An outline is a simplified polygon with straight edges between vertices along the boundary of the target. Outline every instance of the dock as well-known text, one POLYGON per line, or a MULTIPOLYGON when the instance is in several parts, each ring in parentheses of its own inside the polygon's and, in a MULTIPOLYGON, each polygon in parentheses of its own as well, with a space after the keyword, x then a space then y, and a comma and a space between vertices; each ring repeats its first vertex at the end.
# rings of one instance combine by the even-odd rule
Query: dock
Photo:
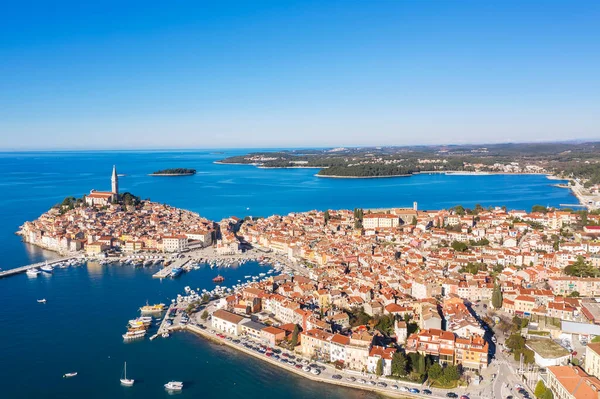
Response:
POLYGON ((25 272, 30 269, 37 268, 43 266, 47 263, 48 265, 52 265, 66 261, 76 259, 76 257, 68 257, 57 259, 50 261, 46 261, 15 268, 7 270, 0 271, 0 278, 2 278, 21 273, 25 272))
POLYGON ((151 277, 156 278, 160 278, 160 279, 168 277, 171 272, 173 268, 179 267, 183 267, 184 265, 190 261, 190 259, 188 258, 181 258, 183 259, 178 259, 175 261, 170 265, 163 268, 156 273, 151 277))

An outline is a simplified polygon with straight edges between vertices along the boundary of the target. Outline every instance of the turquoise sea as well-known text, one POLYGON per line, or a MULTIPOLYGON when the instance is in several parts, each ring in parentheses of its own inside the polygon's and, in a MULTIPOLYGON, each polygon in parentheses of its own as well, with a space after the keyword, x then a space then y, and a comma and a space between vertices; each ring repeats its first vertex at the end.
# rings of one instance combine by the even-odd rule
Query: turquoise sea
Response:
MULTIPOLYGON (((137 309, 146 302, 167 301, 183 291, 183 287, 211 288, 214 272, 207 268, 182 275, 179 279, 159 281, 150 278, 152 270, 90 264, 80 268, 59 269, 51 276, 41 275, 33 280, 24 274, 0 280, 0 379, 3 383, 1 398, 159 398, 168 396, 161 385, 172 379, 185 381, 185 388, 179 397, 232 398, 375 398, 371 393, 320 385, 279 370, 259 361, 185 333, 175 334, 170 338, 124 344, 121 337, 128 319, 138 316, 137 309), (118 382, 123 362, 128 361, 128 373, 138 381, 133 388, 122 388, 118 382), (73 371, 80 373, 76 378, 63 379, 62 374, 73 371), (45 306, 36 302, 40 297, 49 300, 45 306)), ((210 219, 248 215, 263 216, 315 209, 369 207, 410 206, 416 200, 420 209, 438 209, 457 205, 505 205, 511 209, 530 209, 533 204, 554 205, 577 202, 569 191, 551 185, 557 183, 542 176, 526 175, 449 176, 441 175, 420 175, 407 178, 367 179, 336 179, 316 178, 314 169, 260 169, 250 166, 213 164, 218 159, 247 151, 216 151, 140 151, 25 153, 0 153, 0 241, 2 245, 0 268, 6 269, 53 257, 53 253, 24 244, 13 234, 24 221, 33 219, 66 196, 80 196, 92 189, 109 190, 112 165, 116 165, 120 175, 120 189, 153 200, 196 211, 210 219), (170 167, 196 168, 199 174, 189 177, 150 177, 149 172, 170 167)), ((234 281, 248 274, 255 274, 262 268, 254 262, 226 272, 227 281, 234 281)))

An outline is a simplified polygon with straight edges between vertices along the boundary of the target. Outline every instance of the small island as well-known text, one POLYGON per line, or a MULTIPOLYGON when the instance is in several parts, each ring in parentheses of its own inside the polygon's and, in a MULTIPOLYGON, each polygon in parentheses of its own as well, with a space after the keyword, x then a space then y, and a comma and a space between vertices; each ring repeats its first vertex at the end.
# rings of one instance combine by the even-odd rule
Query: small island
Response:
POLYGON ((180 168, 169 168, 171 169, 167 169, 156 171, 150 174, 150 176, 186 176, 195 175, 196 173, 196 169, 180 168))

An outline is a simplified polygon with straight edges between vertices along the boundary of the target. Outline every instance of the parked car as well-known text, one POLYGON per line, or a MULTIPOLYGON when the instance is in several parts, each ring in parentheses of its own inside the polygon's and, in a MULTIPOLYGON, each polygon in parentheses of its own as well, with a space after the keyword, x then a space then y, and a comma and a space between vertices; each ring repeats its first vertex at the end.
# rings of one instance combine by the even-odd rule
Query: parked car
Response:
POLYGON ((409 391, 410 393, 417 394, 421 392, 418 389, 414 388, 410 388, 409 391))
POLYGON ((426 395, 431 395, 432 393, 432 391, 428 389, 425 389, 421 392, 426 395))
POLYGON ((337 374, 334 375, 333 374, 331 378, 338 380, 341 380, 342 378, 342 376, 337 374))
POLYGON ((353 382, 357 381, 356 380, 356 378, 354 377, 349 377, 345 379, 348 381, 353 382))
POLYGON ((461 395, 460 398, 461 399, 469 399, 469 397, 465 395, 461 395))
POLYGON ((452 392, 448 392, 446 395, 446 397, 451 398, 458 398, 458 395, 456 393, 452 392))
POLYGON ((384 382, 381 382, 377 383, 377 386, 385 388, 386 386, 387 388, 387 384, 384 382))
POLYGON ((405 392, 409 392, 409 389, 406 387, 402 386, 401 388, 400 386, 400 391, 405 392))

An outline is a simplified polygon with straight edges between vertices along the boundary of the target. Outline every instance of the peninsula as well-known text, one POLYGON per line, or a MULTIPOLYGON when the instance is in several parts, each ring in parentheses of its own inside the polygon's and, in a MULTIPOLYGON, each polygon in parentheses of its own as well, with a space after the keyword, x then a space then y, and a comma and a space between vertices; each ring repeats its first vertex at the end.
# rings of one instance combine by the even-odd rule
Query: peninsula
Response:
POLYGON ((195 175, 196 173, 196 169, 180 168, 169 168, 171 169, 167 169, 156 171, 150 174, 150 176, 186 176, 195 175))
POLYGON ((391 147, 340 148, 279 151, 275 152, 259 152, 226 158, 217 162, 223 164, 249 164, 264 168, 320 168, 317 176, 344 177, 355 177, 408 176, 417 173, 502 173, 545 174, 567 179, 577 178, 586 180, 591 185, 600 183, 600 143, 541 143, 470 145, 442 145, 391 147))

